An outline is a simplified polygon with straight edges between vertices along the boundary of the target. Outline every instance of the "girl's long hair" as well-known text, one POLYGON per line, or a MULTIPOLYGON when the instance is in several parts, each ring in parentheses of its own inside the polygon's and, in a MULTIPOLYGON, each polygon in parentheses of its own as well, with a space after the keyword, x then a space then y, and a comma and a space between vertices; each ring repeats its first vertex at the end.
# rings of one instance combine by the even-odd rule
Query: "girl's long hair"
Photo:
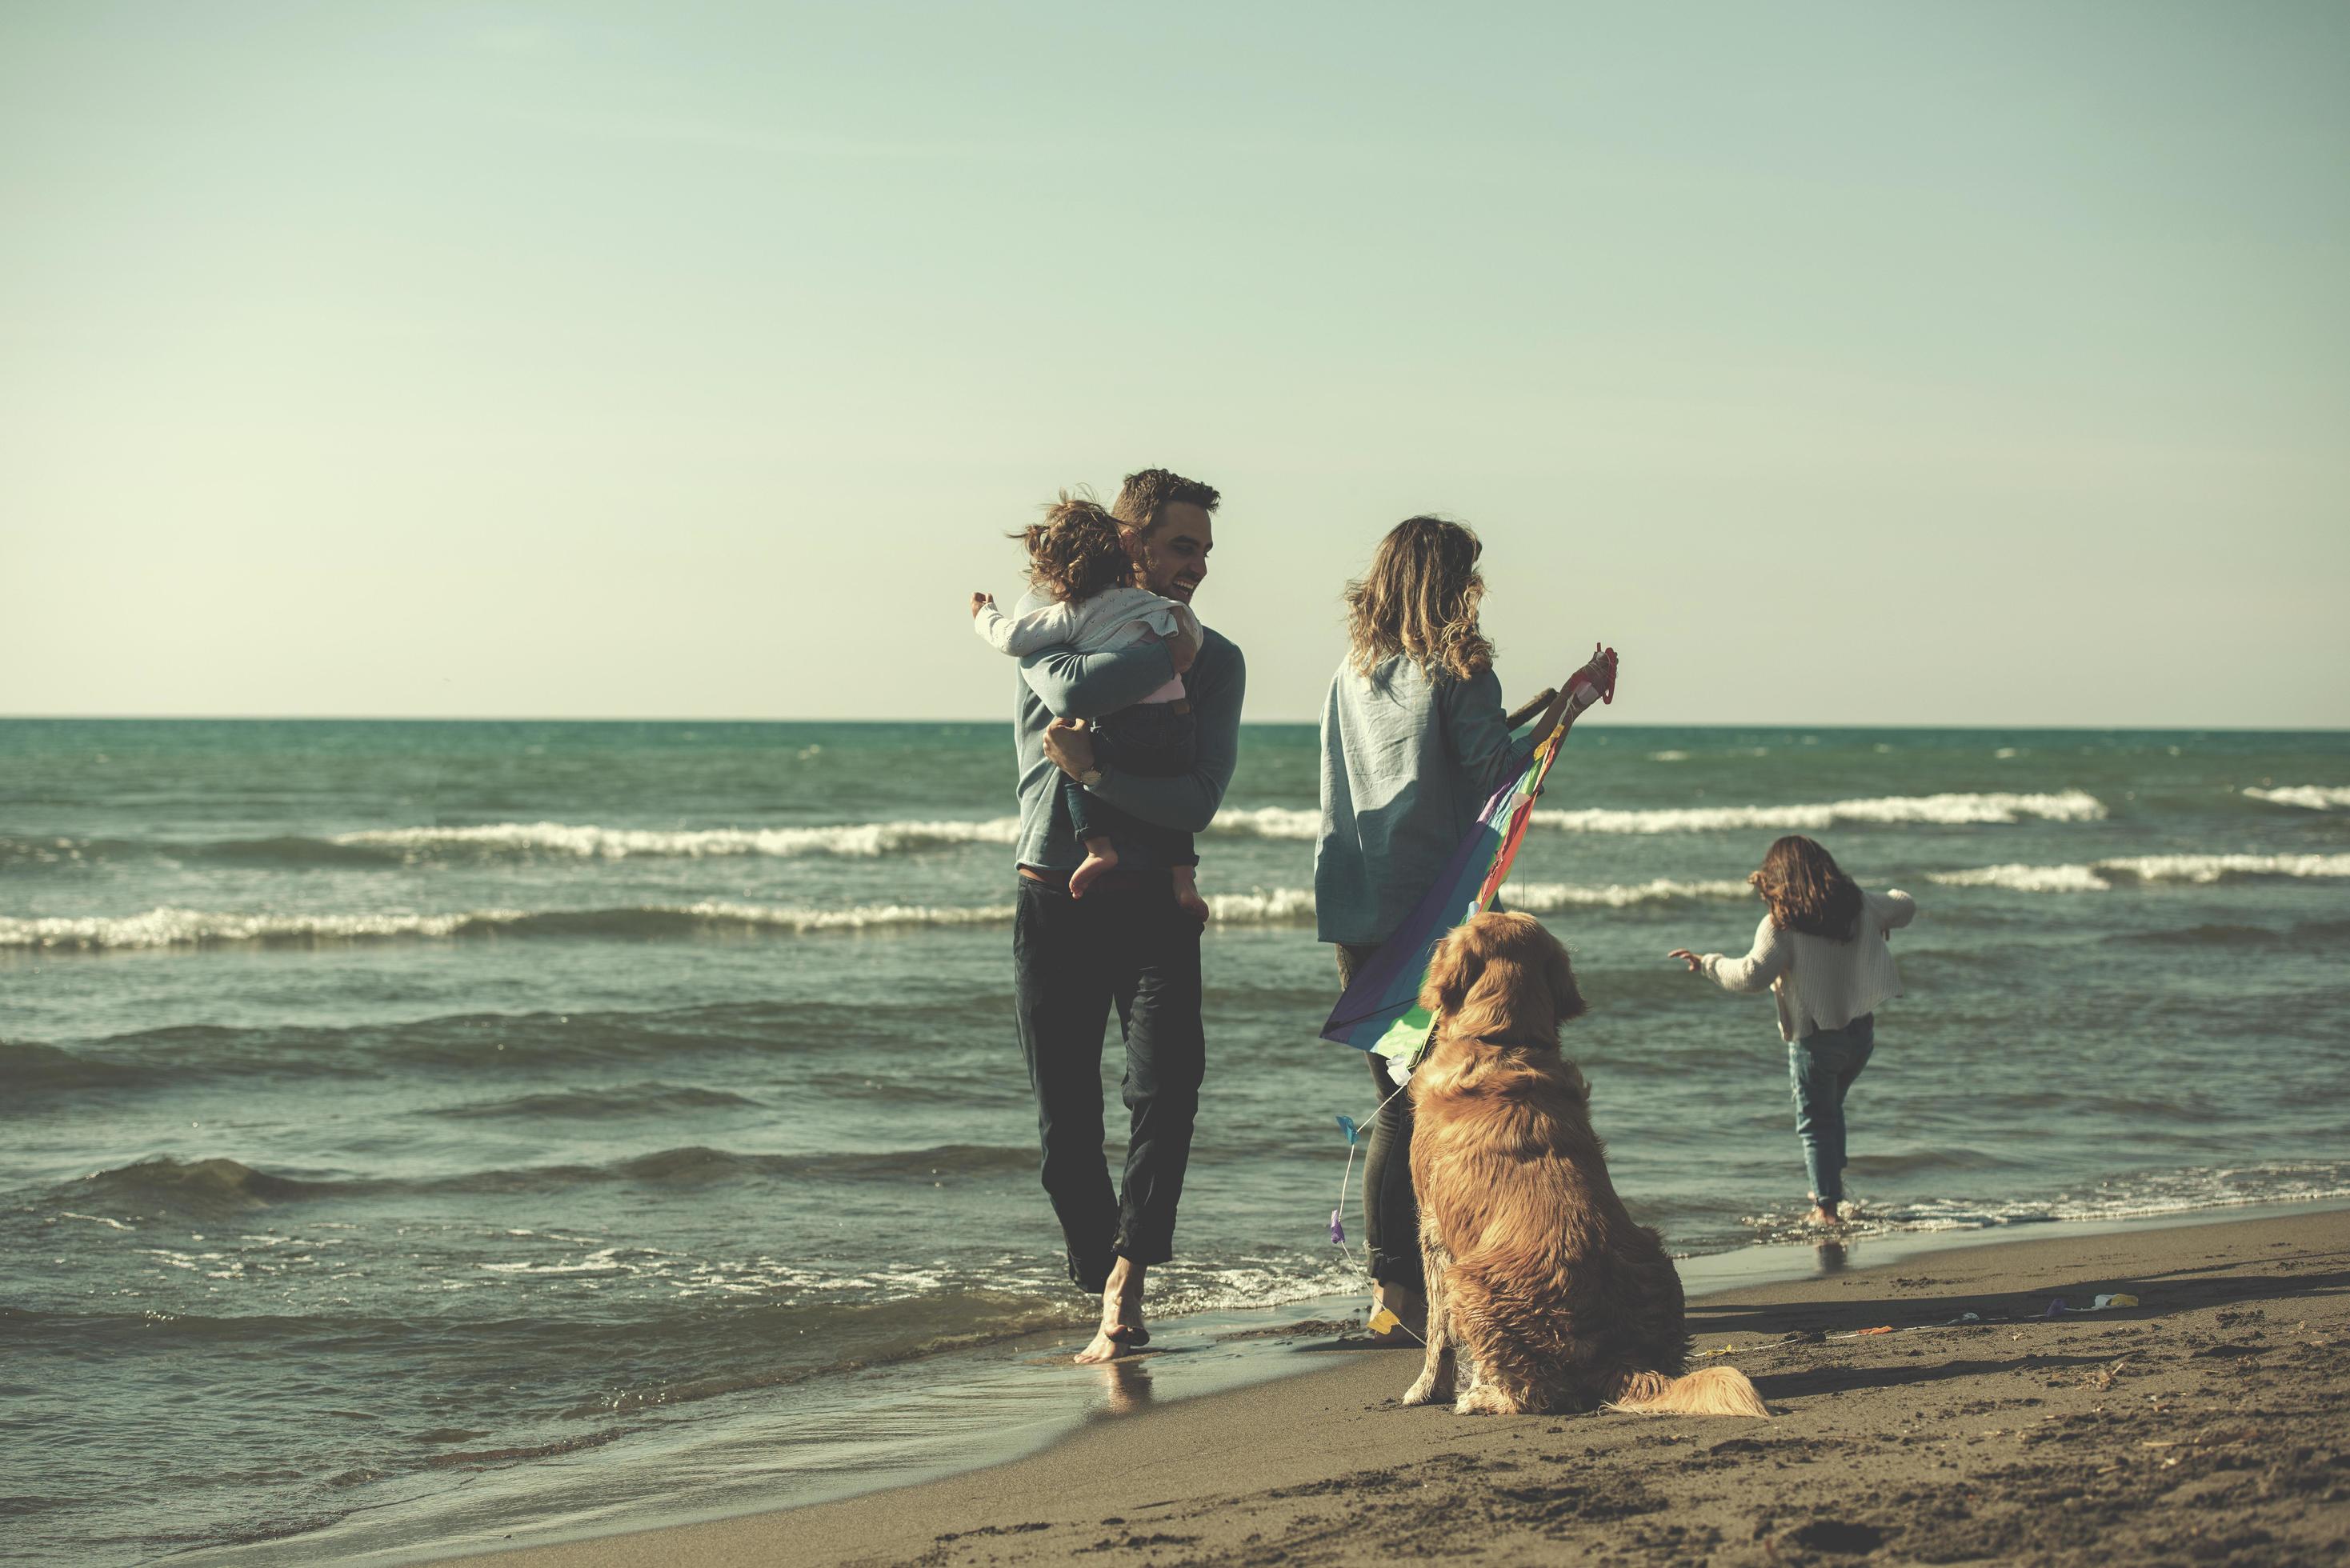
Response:
POLYGON ((1051 597, 1065 604, 1083 601, 1107 589, 1133 583, 1134 566, 1118 520, 1087 494, 1064 492, 1046 508, 1042 521, 1011 535, 1028 549, 1030 580, 1051 597))
POLYGON ((1842 872, 1830 854, 1816 842, 1804 836, 1782 836, 1770 846, 1760 867, 1747 878, 1768 908, 1774 928, 1847 941, 1856 934, 1863 904, 1861 888, 1842 872))
POLYGON ((1351 666, 1366 676, 1380 659, 1400 654, 1411 658, 1431 680, 1442 675, 1464 680, 1490 667, 1494 648, 1480 630, 1477 613, 1486 587, 1477 566, 1482 548, 1473 532, 1462 524, 1430 516, 1414 516, 1395 526, 1379 543, 1367 574, 1346 588, 1351 666))

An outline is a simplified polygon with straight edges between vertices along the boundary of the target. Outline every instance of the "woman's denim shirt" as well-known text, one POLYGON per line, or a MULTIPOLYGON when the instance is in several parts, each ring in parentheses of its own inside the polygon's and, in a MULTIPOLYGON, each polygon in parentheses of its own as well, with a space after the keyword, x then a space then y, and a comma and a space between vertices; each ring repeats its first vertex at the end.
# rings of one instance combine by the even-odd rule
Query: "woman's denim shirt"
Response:
POLYGON ((1381 943, 1399 926, 1474 825, 1491 794, 1534 751, 1531 739, 1513 742, 1507 726, 1499 680, 1489 667, 1464 681, 1443 676, 1432 680, 1413 659, 1400 654, 1381 660, 1366 675, 1343 663, 1332 680, 1321 719, 1321 819, 1315 881, 1317 934, 1323 942, 1381 943))

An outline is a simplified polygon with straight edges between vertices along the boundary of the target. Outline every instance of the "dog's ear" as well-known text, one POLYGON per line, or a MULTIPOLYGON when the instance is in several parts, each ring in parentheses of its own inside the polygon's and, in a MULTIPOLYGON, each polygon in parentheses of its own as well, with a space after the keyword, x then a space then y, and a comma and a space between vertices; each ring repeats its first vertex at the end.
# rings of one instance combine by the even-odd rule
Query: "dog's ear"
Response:
POLYGON ((1435 950, 1419 1001, 1419 1007, 1435 1018, 1458 1011, 1482 967, 1482 954, 1475 941, 1472 928, 1463 927, 1444 939, 1435 950))
POLYGON ((1544 937, 1546 948, 1542 968, 1550 991, 1556 1022, 1563 1024, 1582 1015, 1587 1009, 1579 991, 1566 950, 1545 931, 1544 937))

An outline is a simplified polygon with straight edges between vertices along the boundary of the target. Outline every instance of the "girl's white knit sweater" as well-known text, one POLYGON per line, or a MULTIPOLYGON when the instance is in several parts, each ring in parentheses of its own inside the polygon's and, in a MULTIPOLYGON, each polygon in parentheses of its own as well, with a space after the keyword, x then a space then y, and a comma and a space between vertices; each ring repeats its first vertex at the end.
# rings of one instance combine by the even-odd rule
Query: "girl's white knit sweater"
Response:
POLYGON ((1774 992, 1783 1038, 1792 1043, 1820 1029, 1840 1029, 1888 999, 1902 995, 1902 985, 1886 939, 1888 931, 1910 923, 1918 909, 1912 896, 1897 889, 1883 893, 1863 890, 1864 907, 1855 937, 1844 940, 1777 929, 1767 911, 1758 924, 1753 949, 1745 958, 1731 961, 1720 953, 1708 953, 1700 959, 1702 972, 1728 991, 1751 992, 1769 989, 1774 992))

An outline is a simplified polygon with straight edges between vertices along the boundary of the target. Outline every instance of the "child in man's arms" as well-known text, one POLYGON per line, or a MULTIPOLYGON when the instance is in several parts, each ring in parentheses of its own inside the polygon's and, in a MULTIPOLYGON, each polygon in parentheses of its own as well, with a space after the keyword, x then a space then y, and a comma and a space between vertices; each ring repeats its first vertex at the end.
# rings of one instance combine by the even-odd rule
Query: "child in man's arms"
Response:
MULTIPOLYGON (((1196 644, 1201 631, 1188 607, 1133 586, 1133 565, 1117 521, 1097 504, 1064 493, 1039 522, 1017 535, 1028 548, 1031 591, 1007 618, 985 592, 971 596, 976 633, 1000 651, 1017 658, 1057 645, 1087 653, 1186 635, 1196 644)), ((1087 852, 1068 883, 1072 898, 1081 898, 1104 875, 1117 867, 1170 871, 1176 902, 1197 919, 1206 919, 1208 909, 1196 887, 1197 857, 1190 834, 1148 824, 1092 795, 1076 780, 1064 778, 1061 788, 1073 831, 1087 852)), ((1193 722, 1180 675, 1136 703, 1090 724, 1097 764, 1146 776, 1170 776, 1193 767, 1193 722)))

